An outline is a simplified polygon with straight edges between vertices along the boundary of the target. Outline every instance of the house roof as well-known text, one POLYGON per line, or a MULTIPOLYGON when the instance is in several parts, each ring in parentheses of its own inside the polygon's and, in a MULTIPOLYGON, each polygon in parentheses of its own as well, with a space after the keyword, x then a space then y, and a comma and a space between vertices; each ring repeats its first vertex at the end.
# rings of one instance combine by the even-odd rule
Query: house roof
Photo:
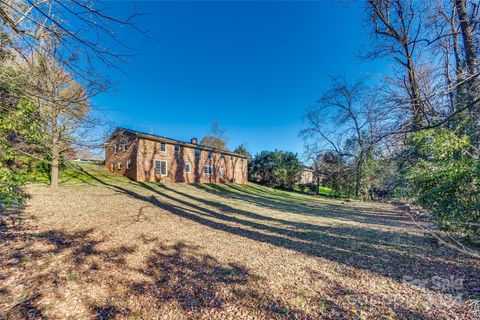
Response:
POLYGON ((243 158, 248 158, 248 156, 243 155, 226 150, 193 143, 163 136, 155 135, 135 130, 119 127, 117 127, 107 140, 108 142, 114 136, 116 132, 121 131, 128 132, 133 134, 140 138, 156 141, 169 143, 176 144, 193 148, 196 148, 209 151, 231 155, 243 158))
POLYGON ((302 165, 302 170, 300 171, 305 171, 314 172, 314 170, 310 167, 304 165, 303 167, 302 165))

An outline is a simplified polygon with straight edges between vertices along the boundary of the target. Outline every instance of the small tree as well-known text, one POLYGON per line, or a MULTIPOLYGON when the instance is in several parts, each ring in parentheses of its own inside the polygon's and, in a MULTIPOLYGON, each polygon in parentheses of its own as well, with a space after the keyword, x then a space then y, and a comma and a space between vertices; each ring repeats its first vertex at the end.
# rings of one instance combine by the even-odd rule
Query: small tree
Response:
POLYGON ((45 162, 50 166, 50 181, 52 190, 57 190, 59 179, 59 167, 65 152, 81 141, 81 130, 90 128, 95 124, 89 119, 90 107, 88 100, 90 95, 85 88, 77 82, 54 60, 49 59, 47 55, 31 55, 25 70, 29 70, 28 78, 25 86, 38 109, 35 121, 39 124, 40 133, 37 137, 40 154, 33 154, 27 149, 20 147, 19 151, 24 154, 29 155, 45 162))
POLYGON ((201 142, 199 142, 203 145, 204 145, 219 149, 228 150, 227 146, 228 138, 226 134, 226 129, 222 128, 216 120, 214 120, 211 125, 211 127, 208 135, 202 138, 201 142))
POLYGON ((305 117, 306 127, 300 134, 304 139, 308 149, 326 152, 335 153, 335 157, 340 157, 343 163, 351 166, 351 173, 354 177, 354 193, 357 198, 360 194, 365 173, 364 168, 365 162, 371 155, 376 145, 380 140, 380 128, 379 124, 382 119, 382 113, 379 109, 373 91, 367 87, 363 81, 356 81, 351 83, 342 77, 332 77, 332 87, 324 93, 316 105, 308 109, 305 117))
POLYGON ((333 190, 333 194, 337 196, 350 196, 354 194, 355 190, 353 186, 355 185, 354 176, 352 168, 343 158, 336 153, 332 152, 328 152, 319 155, 315 165, 316 170, 322 177, 322 184, 327 187, 333 190))
POLYGON ((246 145, 247 144, 241 144, 235 148, 233 152, 239 154, 246 156, 250 159, 251 158, 252 158, 251 154, 248 149, 246 145))

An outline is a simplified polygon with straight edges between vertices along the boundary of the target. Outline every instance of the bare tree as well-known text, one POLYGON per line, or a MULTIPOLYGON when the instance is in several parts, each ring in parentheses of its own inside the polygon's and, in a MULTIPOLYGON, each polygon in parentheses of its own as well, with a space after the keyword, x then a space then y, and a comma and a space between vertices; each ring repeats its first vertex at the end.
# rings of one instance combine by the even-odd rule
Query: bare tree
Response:
MULTIPOLYGON (((38 125, 38 133, 34 140, 16 134, 14 139, 4 139, 15 152, 48 162, 51 168, 51 189, 56 189, 58 185, 58 169, 65 153, 80 145, 84 148, 98 143, 95 138, 86 138, 86 131, 90 135, 93 126, 98 124, 97 120, 91 118, 89 98, 107 89, 108 82, 105 76, 96 72, 99 63, 115 68, 130 55, 119 51, 131 52, 129 48, 118 40, 116 31, 124 27, 130 27, 139 31, 133 20, 139 15, 134 8, 132 14, 126 17, 115 17, 108 14, 107 8, 102 1, 94 0, 0 0, 0 31, 3 35, 0 39, 0 80, 3 89, 0 99, 2 112, 15 114, 18 101, 27 100, 35 105, 31 114, 31 121, 38 125)), ((7 131, 2 131, 0 138, 13 136, 7 131)), ((14 121, 28 121, 19 118, 14 121)), ((4 158, 0 156, 0 161, 5 162, 4 158)))
POLYGON ((368 90, 363 80, 350 83, 343 77, 333 77, 331 89, 322 96, 317 105, 308 109, 305 117, 306 127, 300 132, 310 149, 319 152, 332 152, 341 158, 348 159, 355 175, 355 196, 359 195, 362 182, 364 165, 378 141, 379 131, 378 125, 380 113, 373 95, 367 94, 368 90))
MULTIPOLYGON (((475 29, 477 28, 479 15, 478 10, 478 4, 473 1, 463 0, 454 0, 459 23, 462 36, 463 40, 463 44, 465 57, 466 66, 468 69, 469 75, 472 76, 476 75, 478 71, 478 67, 477 48, 475 44, 475 29), (471 12, 469 15, 467 5, 470 1, 471 8, 471 12)), ((473 85, 478 81, 474 78, 468 81, 473 85)))
MULTIPOLYGON (((19 70, 25 75, 25 64, 29 62, 31 56, 42 55, 63 68, 70 76, 89 90, 99 92, 107 90, 109 86, 108 80, 106 76, 97 72, 99 63, 116 68, 131 55, 132 50, 117 39, 117 32, 122 27, 129 27, 140 31, 134 23, 135 18, 139 15, 133 7, 133 14, 126 17, 116 17, 108 14, 108 9, 102 1, 94 0, 0 0, 0 31, 2 35, 0 42, 0 69, 11 68, 19 70)), ((2 83, 14 82, 23 74, 2 72, 0 79, 2 83)), ((36 90, 24 90, 21 95, 26 96, 36 90)))
POLYGON ((226 129, 222 128, 219 124, 217 120, 213 120, 210 128, 209 133, 207 136, 203 137, 200 143, 204 145, 219 149, 228 150, 227 146, 228 140, 227 134, 226 133, 226 129))
POLYGON ((421 94, 419 79, 418 68, 416 64, 416 54, 418 42, 418 38, 422 32, 422 27, 420 13, 414 0, 369 0, 367 6, 367 10, 374 29, 374 34, 379 40, 373 50, 372 49, 367 57, 374 58, 381 56, 386 56, 392 58, 404 72, 399 81, 404 89, 408 98, 404 101, 410 105, 412 119, 412 127, 417 128, 423 125, 428 119, 425 102, 421 94))
MULTIPOLYGON (((459 28, 461 32, 463 43, 464 58, 468 76, 467 87, 467 102, 469 103, 475 100, 475 98, 479 96, 478 91, 479 86, 478 73, 478 48, 475 39, 475 32, 478 32, 479 4, 474 1, 462 0, 454 0, 459 24, 459 28), (469 12, 468 6, 469 2, 471 7, 469 12)), ((469 116, 473 118, 468 124, 467 130, 472 139, 472 144, 477 147, 480 146, 480 106, 477 104, 469 108, 469 116)))
POLYGON ((112 42, 118 44, 125 49, 127 46, 118 40, 116 29, 121 26, 127 26, 140 31, 135 25, 134 20, 139 14, 134 9, 132 14, 126 17, 116 17, 109 14, 107 8, 102 1, 96 0, 0 0, 0 18, 3 23, 1 27, 3 32, 10 37, 9 44, 11 49, 21 55, 47 51, 43 39, 47 37, 55 39, 61 50, 51 51, 52 58, 64 63, 68 71, 78 76, 86 77, 85 63, 97 59, 110 66, 115 66, 116 62, 125 55, 115 51, 112 42))

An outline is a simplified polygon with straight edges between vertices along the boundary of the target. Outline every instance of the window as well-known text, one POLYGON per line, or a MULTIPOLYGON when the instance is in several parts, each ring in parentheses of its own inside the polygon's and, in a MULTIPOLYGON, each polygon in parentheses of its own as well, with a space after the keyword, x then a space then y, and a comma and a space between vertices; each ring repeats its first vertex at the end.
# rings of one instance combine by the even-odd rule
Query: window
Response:
POLYGON ((200 149, 195 149, 195 158, 200 158, 200 156, 201 152, 200 149))
POLYGON ((175 153, 179 153, 181 149, 181 146, 179 145, 175 145, 174 149, 175 151, 175 153))
POLYGON ((186 163, 185 166, 185 171, 186 173, 190 173, 191 171, 191 167, 190 163, 186 163))
POLYGON ((124 151, 127 151, 128 147, 127 143, 126 145, 125 143, 123 146, 124 151))
POLYGON ((131 161, 129 158, 126 163, 126 169, 130 169, 131 167, 131 161))
POLYGON ((166 176, 167 174, 167 161, 165 160, 156 160, 155 163, 155 172, 161 175, 162 176, 166 176))
POLYGON ((162 152, 166 152, 166 143, 161 143, 160 145, 160 149, 162 152))
POLYGON ((221 159, 225 159, 225 154, 221 154, 221 159))
POLYGON ((212 153, 210 150, 208 153, 208 159, 211 159, 212 157, 212 153))
POLYGON ((122 162, 120 161, 118 161, 117 168, 119 170, 123 169, 122 168, 122 162))
POLYGON ((114 150, 115 154, 117 154, 119 146, 117 143, 115 146, 115 152, 114 150))
POLYGON ((226 176, 225 175, 225 170, 224 166, 221 166, 219 170, 221 178, 222 177, 226 176))
POLYGON ((233 155, 231 155, 230 158, 231 161, 235 160, 234 159, 233 155))
POLYGON ((204 168, 204 174, 206 174, 211 175, 213 172, 213 167, 210 165, 205 165, 204 168))

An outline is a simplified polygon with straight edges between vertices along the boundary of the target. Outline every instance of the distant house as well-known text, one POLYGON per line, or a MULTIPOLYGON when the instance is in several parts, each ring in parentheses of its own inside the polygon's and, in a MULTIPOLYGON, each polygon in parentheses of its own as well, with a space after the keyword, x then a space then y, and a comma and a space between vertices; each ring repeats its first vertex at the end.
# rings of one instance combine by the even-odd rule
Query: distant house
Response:
POLYGON ((311 168, 304 166, 301 170, 298 175, 298 179, 296 183, 299 184, 310 184, 314 183, 314 170, 311 169, 311 168))
POLYGON ((166 181, 184 183, 228 183, 233 182, 243 184, 247 184, 247 176, 248 158, 243 155, 198 144, 197 138, 193 138, 188 142, 145 133, 123 128, 117 128, 107 140, 105 144, 105 165, 108 170, 137 181, 166 181))

